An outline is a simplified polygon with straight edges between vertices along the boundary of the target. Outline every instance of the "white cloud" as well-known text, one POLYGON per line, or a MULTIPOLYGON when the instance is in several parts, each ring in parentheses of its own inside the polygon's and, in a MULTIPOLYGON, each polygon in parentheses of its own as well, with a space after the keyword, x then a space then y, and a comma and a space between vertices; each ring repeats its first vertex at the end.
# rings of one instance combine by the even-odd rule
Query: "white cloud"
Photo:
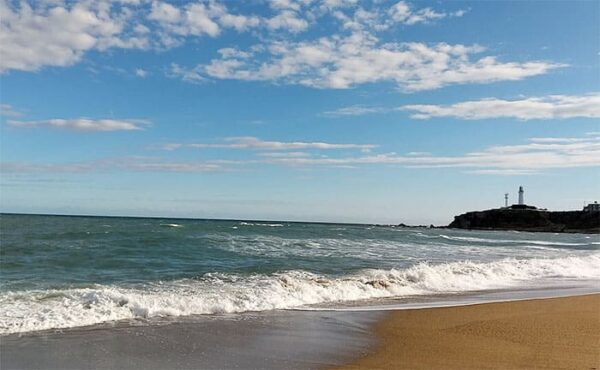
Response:
POLYGON ((407 25, 414 25, 420 23, 429 23, 441 19, 449 17, 461 17, 466 14, 466 10, 463 9, 452 12, 437 11, 429 7, 419 9, 415 9, 411 4, 405 1, 400 1, 395 4, 389 9, 388 13, 393 21, 407 25))
POLYGON ((429 152, 412 151, 414 152, 409 152, 404 155, 409 156, 420 156, 418 157, 426 156, 430 156, 433 154, 429 152))
POLYGON ((159 1, 154 1, 152 4, 149 19, 157 21, 162 23, 173 24, 178 23, 181 19, 181 11, 176 7, 168 3, 159 1))
POLYGON ((227 58, 247 58, 251 57, 251 53, 245 52, 235 48, 222 48, 218 50, 218 52, 222 57, 227 58))
MULTIPOLYGON (((430 8, 425 8, 415 11, 412 8, 410 4, 404 1, 400 1, 390 8, 389 13, 393 21, 409 25, 413 25, 419 23, 423 23, 443 18, 448 15, 445 13, 437 12, 430 8)), ((461 17, 464 13, 460 13, 461 17)))
POLYGON ((11 6, 4 0, 0 0, 0 56, 0 72, 11 70, 37 71, 44 66, 69 66, 79 61, 86 52, 93 49, 102 50, 113 48, 148 48, 148 40, 138 35, 129 35, 124 31, 131 15, 125 8, 115 7, 105 2, 86 2, 62 6, 44 2, 36 2, 34 8, 24 1, 17 6, 11 6))
POLYGON ((323 7, 320 0, 315 1, 311 0, 268 0, 270 8, 276 13, 270 17, 263 17, 262 22, 267 29, 271 31, 282 31, 296 34, 307 30, 311 24, 317 24, 317 18, 326 14, 330 10, 323 7))
POLYGON ((155 158, 133 157, 126 157, 124 158, 116 158, 108 160, 103 160, 83 162, 57 163, 38 163, 16 162, 0 162, 0 172, 7 174, 12 173, 85 173, 97 171, 124 171, 147 172, 177 172, 196 173, 213 172, 225 169, 221 164, 208 161, 206 162, 169 162, 155 158))
POLYGON ((185 12, 184 23, 180 25, 183 34, 199 35, 206 34, 213 37, 218 35, 220 31, 218 24, 212 19, 210 7, 200 3, 192 3, 187 6, 185 12))
POLYGON ((353 14, 349 15, 340 10, 334 12, 333 16, 342 22, 343 28, 358 31, 370 31, 368 30, 379 31, 389 28, 390 23, 383 19, 382 18, 382 13, 375 9, 373 10, 367 10, 361 7, 359 7, 353 14))
POLYGON ((218 36, 224 28, 232 28, 240 32, 261 25, 261 19, 253 15, 241 15, 231 14, 224 5, 214 0, 206 3, 191 2, 178 6, 163 1, 127 2, 118 2, 106 0, 71 2, 54 1, 20 2, 11 2, 0 0, 0 64, 0 72, 11 70, 36 71, 45 66, 67 67, 80 61, 86 53, 92 50, 105 51, 112 48, 133 49, 168 48, 181 44, 186 36, 218 36))
POLYGON ((67 163, 59 164, 37 163, 15 162, 0 162, 0 172, 5 174, 12 173, 80 173, 89 172, 95 170, 96 168, 95 164, 91 162, 85 163, 67 163))
POLYGON ((138 69, 135 69, 135 75, 139 77, 144 78, 148 75, 148 72, 145 70, 140 68, 136 68, 138 69))
POLYGON ((513 176, 532 175, 539 174, 539 172, 534 170, 527 170, 505 169, 494 169, 490 170, 490 169, 487 170, 479 170, 465 171, 470 174, 485 175, 513 176))
POLYGON ((323 37, 315 41, 295 42, 276 41, 257 51, 245 51, 253 58, 240 58, 233 56, 222 56, 205 65, 198 65, 192 69, 197 73, 220 79, 252 80, 305 85, 309 87, 343 89, 366 83, 385 82, 392 82, 405 91, 431 90, 454 84, 479 83, 519 80, 527 77, 539 75, 564 65, 544 61, 514 62, 501 62, 491 55, 477 59, 472 57, 484 51, 480 46, 451 45, 443 43, 432 45, 420 43, 382 43, 372 35, 362 32, 353 32, 349 37, 323 37))
POLYGON ((226 6, 216 1, 212 1, 205 3, 193 2, 177 7, 168 3, 160 1, 153 1, 149 19, 156 22, 165 32, 181 36, 196 36, 207 35, 213 37, 218 36, 221 32, 221 28, 233 28, 240 32, 260 25, 261 21, 259 17, 252 15, 231 14, 226 7, 226 6))
POLYGON ((467 13, 464 9, 451 12, 440 11, 432 9, 431 7, 421 8, 417 8, 410 3, 405 1, 401 1, 387 8, 378 4, 365 9, 363 6, 369 4, 365 2, 352 4, 350 11, 336 7, 321 6, 325 9, 336 19, 341 22, 343 28, 355 30, 374 31, 379 31, 386 30, 398 24, 408 26, 412 26, 421 23, 432 23, 443 18, 460 17, 467 13))
POLYGON ((151 32, 149 28, 148 27, 141 24, 139 24, 133 27, 133 31, 138 34, 143 34, 141 35, 147 34, 151 32))
POLYGON ((78 118, 76 119, 55 119, 31 121, 25 121, 11 120, 7 121, 8 125, 16 127, 29 128, 37 128, 41 127, 58 128, 84 132, 107 131, 123 131, 142 130, 144 126, 149 124, 149 122, 145 120, 139 120, 97 119, 78 118))
POLYGON ((220 170, 223 168, 221 165, 212 163, 202 163, 187 162, 177 163, 147 162, 139 162, 135 163, 131 163, 125 168, 131 170, 143 172, 212 172, 220 170))
POLYGON ((428 119, 438 117, 450 117, 470 120, 500 118, 513 118, 521 120, 542 119, 562 119, 583 117, 584 118, 600 118, 600 92, 591 94, 574 96, 560 95, 553 95, 542 97, 534 97, 517 100, 505 100, 494 98, 456 103, 451 105, 406 105, 399 109, 416 112, 410 116, 416 119, 428 119))
MULTIPOLYGON (((586 138, 568 138, 546 137, 541 137, 539 138, 531 138, 530 141, 534 143, 565 143, 584 142, 589 140, 586 138)), ((595 136, 600 136, 600 134, 596 134, 595 136)))
POLYGON ((187 69, 178 65, 179 64, 171 63, 170 69, 167 73, 168 77, 178 78, 185 82, 194 83, 200 83, 206 81, 206 78, 202 76, 200 72, 196 69, 187 69))
POLYGON ((211 148, 237 149, 260 150, 290 150, 313 149, 327 150, 336 149, 352 149, 369 150, 378 146, 370 144, 340 144, 321 142, 292 142, 270 141, 266 141, 253 137, 233 137, 225 139, 225 143, 212 144, 204 143, 196 143, 188 144, 172 143, 164 145, 162 148, 166 150, 173 150, 183 148, 194 148, 198 149, 211 148))
POLYGON ((266 21, 268 28, 272 30, 284 29, 293 33, 297 33, 306 30, 308 27, 308 22, 298 16, 295 12, 286 10, 271 18, 266 21))
POLYGON ((22 112, 19 111, 15 109, 15 108, 8 104, 0 104, 0 116, 9 117, 17 117, 22 116, 22 112))
POLYGON ((261 22, 260 18, 256 16, 250 16, 236 15, 225 13, 219 17, 219 21, 224 27, 235 28, 238 32, 242 32, 248 29, 254 28, 259 26, 261 22))
MULTIPOLYGON (((354 105, 323 112, 322 115, 331 117, 354 116, 397 111, 412 111, 411 118, 416 119, 429 119, 439 117, 450 117, 470 120, 500 118, 512 118, 522 120, 541 119, 600 118, 600 93, 590 93, 581 95, 555 95, 507 100, 495 98, 488 98, 475 101, 469 101, 446 105, 407 105, 393 108, 377 106, 354 105)), ((543 138, 543 140, 567 140, 564 138, 543 138)), ((593 132, 589 135, 596 135, 599 133, 593 132)), ((568 139, 572 140, 585 140, 583 139, 568 139)))
POLYGON ((205 3, 187 3, 179 7, 162 1, 153 1, 149 19, 158 23, 166 32, 182 36, 192 35, 197 36, 204 34, 215 37, 221 33, 221 27, 234 29, 240 32, 260 27, 273 31, 281 30, 296 33, 306 30, 310 23, 306 20, 307 12, 301 9, 301 5, 308 5, 309 2, 281 1, 273 1, 269 3, 274 12, 272 16, 259 17, 255 15, 231 14, 225 5, 216 1, 212 1, 205 3))
POLYGON ((302 6, 301 2, 292 0, 270 0, 269 3, 270 7, 274 9, 281 10, 292 10, 296 11, 300 10, 301 4, 302 6))
POLYGON ((263 157, 274 158, 293 158, 310 157, 311 155, 310 153, 304 152, 268 152, 264 153, 259 153, 259 155, 263 157))
POLYGON ((214 15, 210 8, 204 4, 200 3, 188 3, 181 9, 168 3, 159 1, 153 1, 149 19, 156 22, 169 32, 179 35, 193 35, 197 36, 205 34, 213 37, 218 35, 220 31, 219 25, 213 19, 214 15))
POLYGON ((381 113, 389 111, 389 108, 379 107, 372 107, 360 105, 354 105, 352 106, 344 107, 334 110, 330 111, 326 111, 322 113, 323 116, 334 117, 352 116, 356 116, 377 113, 381 113))

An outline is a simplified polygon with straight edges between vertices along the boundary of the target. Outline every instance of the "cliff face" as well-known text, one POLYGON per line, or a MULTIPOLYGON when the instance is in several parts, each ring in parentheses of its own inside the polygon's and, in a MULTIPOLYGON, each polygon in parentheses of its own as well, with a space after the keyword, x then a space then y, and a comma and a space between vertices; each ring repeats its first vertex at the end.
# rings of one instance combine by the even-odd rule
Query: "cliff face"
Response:
POLYGON ((455 217, 454 220, 448 227, 452 228, 471 229, 487 229, 529 231, 558 232, 571 232, 600 233, 600 212, 569 211, 559 212, 555 212, 539 210, 517 209, 494 209, 485 211, 469 212, 455 217))

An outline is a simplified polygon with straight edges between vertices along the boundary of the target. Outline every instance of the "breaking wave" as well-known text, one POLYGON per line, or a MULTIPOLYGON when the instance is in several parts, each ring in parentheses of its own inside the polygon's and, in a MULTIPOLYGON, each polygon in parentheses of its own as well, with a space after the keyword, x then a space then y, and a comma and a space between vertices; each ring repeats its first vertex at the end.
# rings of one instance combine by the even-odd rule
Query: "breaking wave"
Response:
POLYGON ((465 292, 477 290, 518 287, 534 281, 546 281, 554 279, 600 279, 600 252, 586 256, 549 259, 505 259, 488 263, 465 261, 438 264, 420 263, 405 269, 382 270, 378 269, 362 270, 350 275, 335 277, 319 275, 300 270, 295 270, 268 275, 206 274, 198 278, 148 284, 128 287, 105 285, 96 285, 90 288, 50 290, 35 290, 1 293, 0 298, 0 334, 6 334, 60 328, 84 326, 117 320, 172 316, 179 316, 297 308, 305 305, 353 301, 387 297, 401 297, 428 294, 465 292))
POLYGON ((521 240, 515 239, 489 239, 473 237, 447 236, 449 235, 440 234, 439 237, 444 239, 463 242, 478 243, 505 244, 509 244, 513 243, 518 244, 534 245, 549 246, 577 246, 596 245, 600 244, 600 243, 596 242, 584 243, 579 243, 559 242, 539 240, 531 240, 525 239, 521 240))
POLYGON ((180 228, 184 226, 183 225, 174 223, 168 223, 164 224, 160 224, 160 226, 176 228, 180 228))
POLYGON ((254 226, 273 227, 282 227, 285 225, 278 223, 258 223, 244 222, 240 222, 239 225, 246 226, 254 226))

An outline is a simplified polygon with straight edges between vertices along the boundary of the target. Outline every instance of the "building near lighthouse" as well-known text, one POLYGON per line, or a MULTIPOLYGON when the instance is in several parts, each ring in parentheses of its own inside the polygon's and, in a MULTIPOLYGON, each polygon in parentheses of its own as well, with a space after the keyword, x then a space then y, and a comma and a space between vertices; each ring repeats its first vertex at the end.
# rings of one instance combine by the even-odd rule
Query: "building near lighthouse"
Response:
POLYGON ((600 204, 596 201, 592 203, 587 204, 589 205, 584 206, 583 211, 588 212, 600 212, 600 204))

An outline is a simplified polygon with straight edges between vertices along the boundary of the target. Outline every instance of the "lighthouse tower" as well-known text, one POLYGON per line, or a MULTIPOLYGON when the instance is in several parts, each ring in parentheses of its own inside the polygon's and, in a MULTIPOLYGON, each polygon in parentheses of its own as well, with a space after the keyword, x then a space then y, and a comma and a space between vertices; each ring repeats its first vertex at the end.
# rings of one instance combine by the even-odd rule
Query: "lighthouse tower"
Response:
POLYGON ((518 196, 518 204, 520 205, 524 205, 524 191, 522 186, 519 187, 518 196))

